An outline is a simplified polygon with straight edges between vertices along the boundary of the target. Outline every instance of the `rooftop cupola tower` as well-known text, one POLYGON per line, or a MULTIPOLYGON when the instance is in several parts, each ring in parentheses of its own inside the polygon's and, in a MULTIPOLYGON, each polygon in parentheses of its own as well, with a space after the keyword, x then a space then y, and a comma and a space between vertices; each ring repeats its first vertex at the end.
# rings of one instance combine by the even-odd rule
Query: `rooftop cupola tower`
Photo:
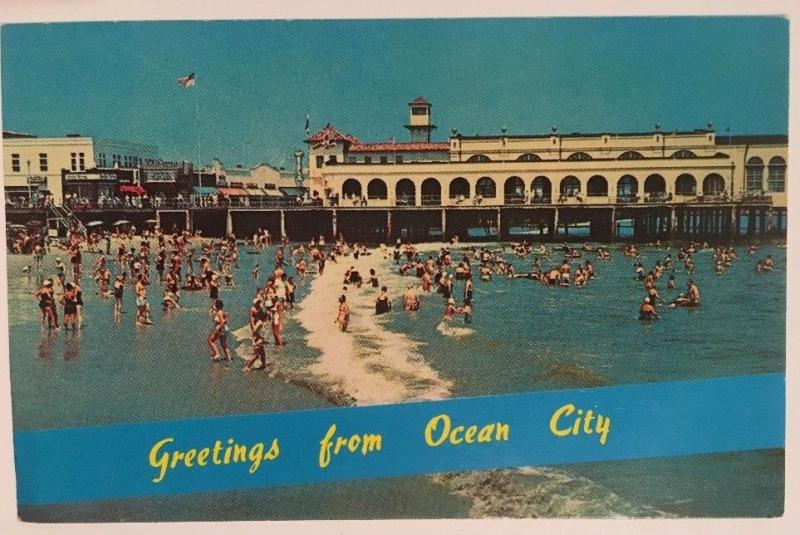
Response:
POLYGON ((437 127, 431 123, 431 110, 432 104, 422 97, 420 97, 409 103, 410 113, 410 117, 409 124, 405 125, 405 128, 409 129, 412 142, 429 143, 431 138, 431 131, 437 127))

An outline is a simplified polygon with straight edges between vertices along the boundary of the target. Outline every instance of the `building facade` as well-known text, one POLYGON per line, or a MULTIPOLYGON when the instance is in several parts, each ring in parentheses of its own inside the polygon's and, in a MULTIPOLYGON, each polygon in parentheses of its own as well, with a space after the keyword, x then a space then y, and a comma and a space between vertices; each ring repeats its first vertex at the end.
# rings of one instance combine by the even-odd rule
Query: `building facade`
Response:
POLYGON ((62 205, 64 197, 64 172, 81 174, 96 168, 137 168, 144 163, 156 161, 158 154, 158 147, 122 141, 96 139, 75 134, 62 137, 38 137, 34 135, 9 132, 3 132, 4 191, 7 203, 16 204, 32 204, 47 198, 57 205, 62 205))
POLYGON ((425 124, 430 124, 430 104, 422 98, 409 103, 412 141, 407 143, 366 143, 329 125, 308 138, 310 186, 315 195, 338 200, 338 205, 381 206, 527 205, 595 204, 602 205, 657 203, 728 202, 751 197, 766 197, 774 207, 786 208, 788 137, 780 135, 718 136, 711 127, 692 131, 582 134, 513 135, 465 136, 454 131, 447 142, 430 142, 425 124), (424 101, 425 113, 415 111, 424 101))

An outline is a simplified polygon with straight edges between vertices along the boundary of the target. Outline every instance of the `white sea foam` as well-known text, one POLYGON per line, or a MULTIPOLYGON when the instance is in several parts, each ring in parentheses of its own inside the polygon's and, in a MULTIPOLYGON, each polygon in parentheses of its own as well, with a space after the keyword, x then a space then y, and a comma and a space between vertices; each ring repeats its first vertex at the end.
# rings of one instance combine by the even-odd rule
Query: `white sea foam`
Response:
POLYGON ((448 473, 432 476, 433 481, 445 486, 455 494, 469 498, 473 502, 469 515, 475 518, 496 517, 521 518, 547 518, 602 517, 609 518, 624 517, 665 518, 671 515, 650 507, 635 505, 622 498, 613 491, 582 476, 577 476, 556 468, 523 467, 516 469, 506 469, 476 472, 448 473))
POLYGON ((441 321, 437 326, 437 331, 441 334, 445 336, 452 337, 461 337, 468 336, 474 333, 474 330, 469 328, 464 327, 460 327, 452 325, 451 322, 445 321, 441 321))
POLYGON ((366 279, 371 268, 376 269, 379 279, 385 282, 394 278, 390 262, 384 259, 377 248, 368 256, 362 256, 357 260, 351 257, 340 258, 337 263, 328 262, 324 274, 313 279, 309 293, 300 304, 296 318, 307 332, 307 344, 321 352, 321 357, 307 369, 332 388, 344 392, 360 405, 449 398, 451 384, 426 363, 418 350, 418 344, 406 335, 390 331, 385 325, 386 320, 374 314, 375 289, 365 283, 360 289, 351 285, 343 292, 343 273, 352 265, 366 279), (351 313, 347 332, 340 332, 335 322, 339 295, 346 294, 351 313))

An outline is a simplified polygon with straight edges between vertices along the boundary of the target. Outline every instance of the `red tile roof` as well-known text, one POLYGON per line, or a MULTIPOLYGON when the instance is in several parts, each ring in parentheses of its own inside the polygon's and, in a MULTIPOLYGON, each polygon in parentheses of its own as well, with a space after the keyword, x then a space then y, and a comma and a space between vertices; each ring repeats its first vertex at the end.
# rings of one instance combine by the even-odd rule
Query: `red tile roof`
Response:
POLYGON ((328 123, 325 127, 307 138, 305 142, 314 143, 323 142, 326 138, 330 141, 347 141, 351 143, 360 143, 358 139, 351 135, 343 133, 329 124, 328 123))
POLYGON ((409 105, 418 104, 432 105, 426 99, 422 97, 418 97, 418 98, 409 103, 409 105))
POLYGON ((404 143, 358 143, 351 146, 348 153, 361 152, 444 152, 449 151, 449 143, 445 142, 423 143, 416 142, 404 143))

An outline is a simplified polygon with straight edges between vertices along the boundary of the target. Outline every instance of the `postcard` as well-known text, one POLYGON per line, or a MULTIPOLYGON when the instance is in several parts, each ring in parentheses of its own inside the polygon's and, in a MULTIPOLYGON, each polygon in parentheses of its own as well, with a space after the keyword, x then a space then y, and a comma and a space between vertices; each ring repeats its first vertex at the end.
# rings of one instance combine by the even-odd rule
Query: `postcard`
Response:
POLYGON ((5 284, 18 517, 32 523, 362 519, 592 518, 775 518, 784 514, 789 90, 789 19, 777 16, 156 21, 5 24, 0 30, 2 57, 2 159, 7 275, 5 284))

